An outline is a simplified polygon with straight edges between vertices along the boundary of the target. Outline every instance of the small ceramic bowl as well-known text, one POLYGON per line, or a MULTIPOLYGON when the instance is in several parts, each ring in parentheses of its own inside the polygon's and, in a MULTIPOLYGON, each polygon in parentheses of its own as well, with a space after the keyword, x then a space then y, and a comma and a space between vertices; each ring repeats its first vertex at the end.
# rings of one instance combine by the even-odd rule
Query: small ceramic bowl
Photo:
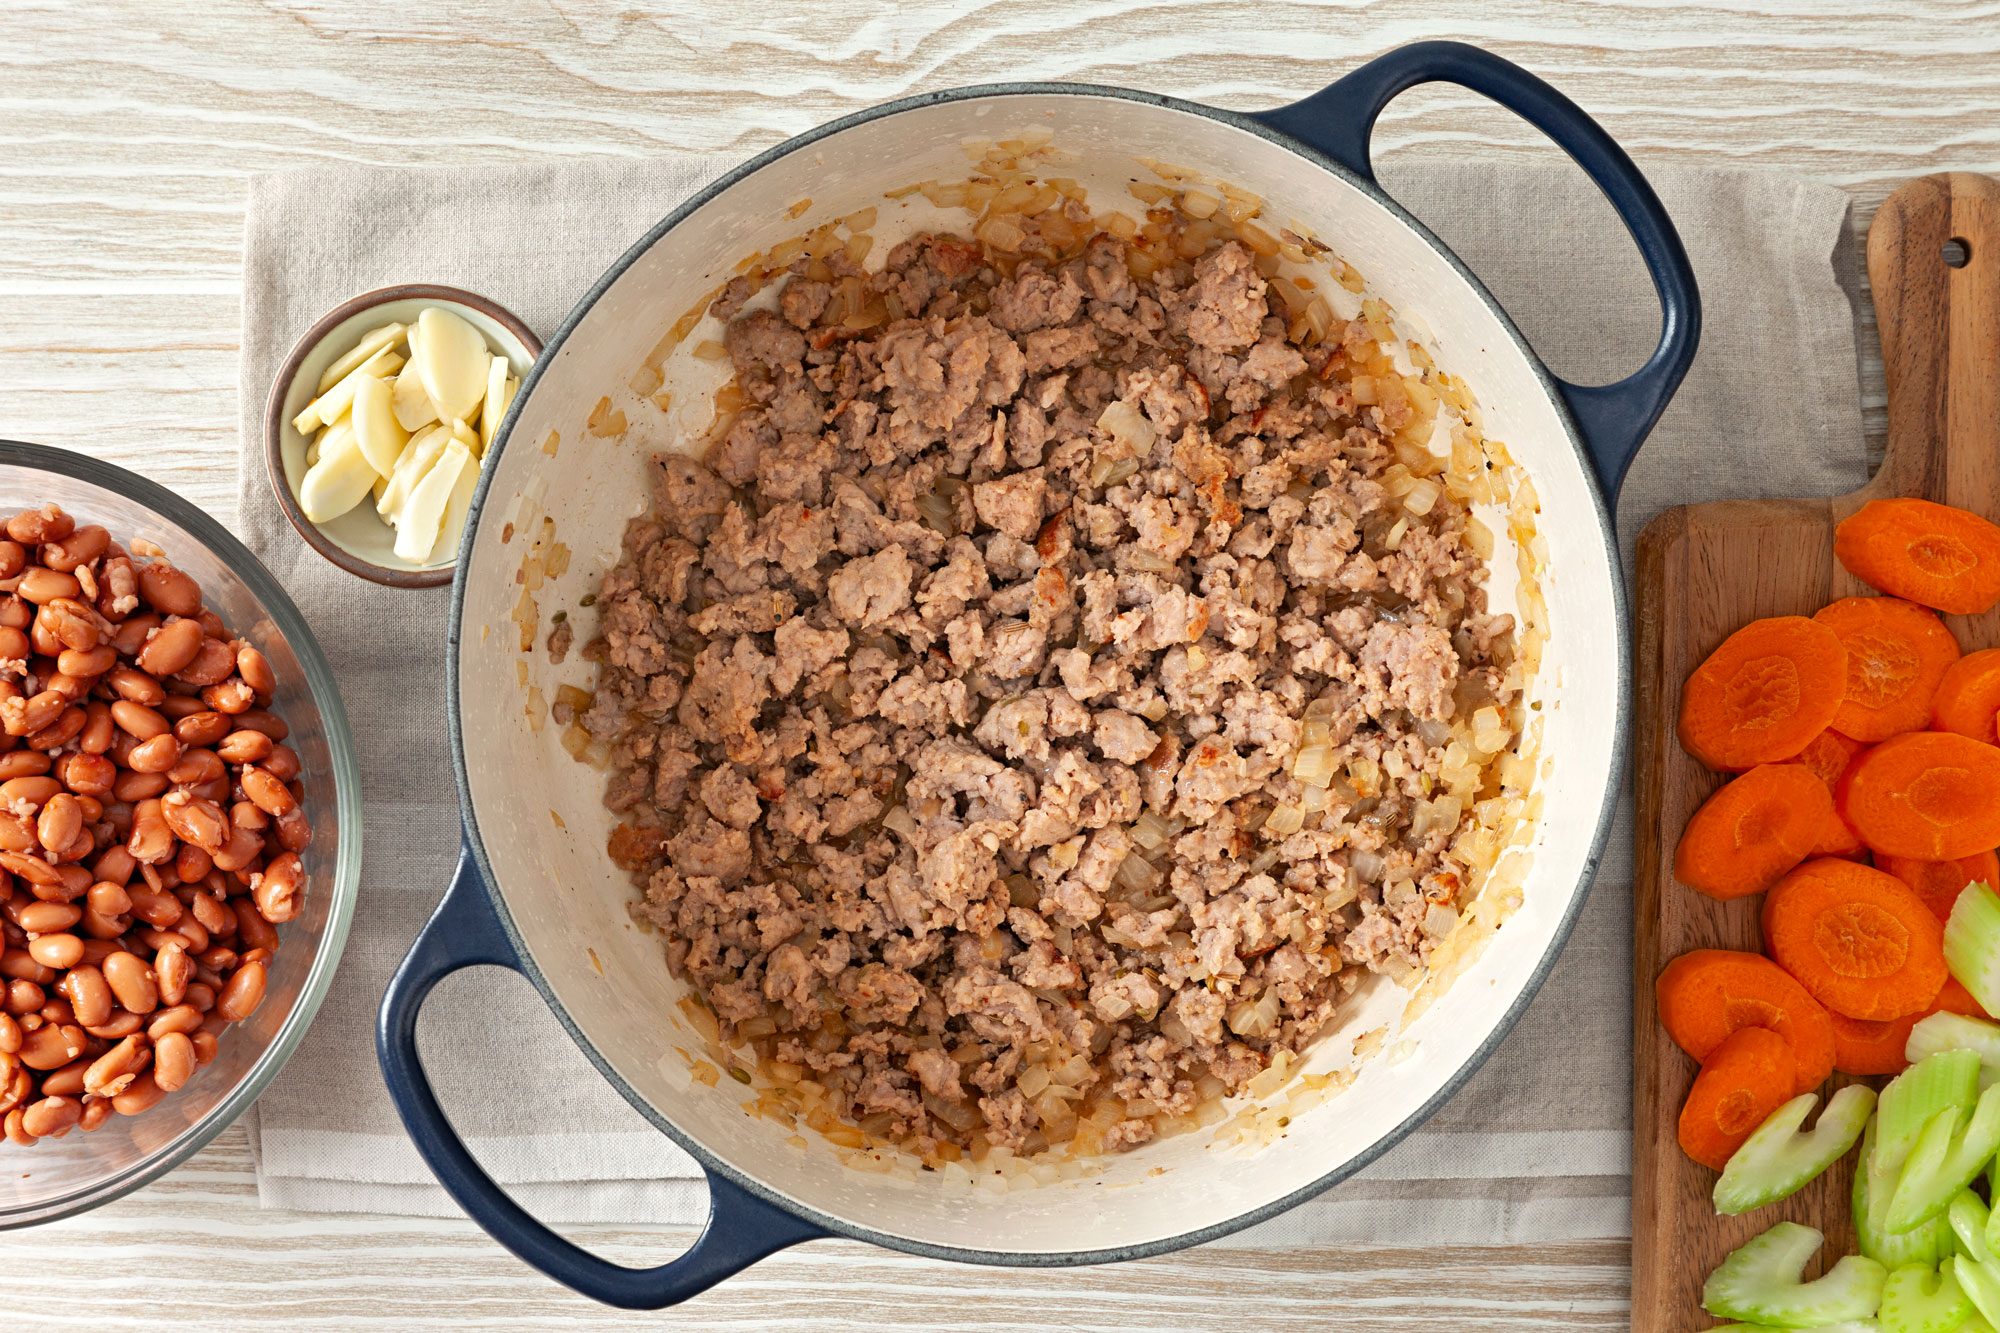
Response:
POLYGON ((424 308, 436 306, 452 311, 480 330, 493 354, 505 356, 516 379, 524 378, 541 351, 541 342, 518 317, 491 300, 460 288, 440 285, 402 284, 361 293, 328 312, 294 344, 272 385, 265 417, 266 453, 269 476, 283 512, 308 545, 330 561, 358 577, 391 587, 416 588, 440 586, 451 582, 458 553, 454 548, 432 563, 407 562, 393 552, 395 532, 366 502, 324 525, 311 523, 298 502, 297 487, 305 472, 309 442, 291 423, 314 397, 321 373, 372 329, 387 322, 413 323, 424 308))

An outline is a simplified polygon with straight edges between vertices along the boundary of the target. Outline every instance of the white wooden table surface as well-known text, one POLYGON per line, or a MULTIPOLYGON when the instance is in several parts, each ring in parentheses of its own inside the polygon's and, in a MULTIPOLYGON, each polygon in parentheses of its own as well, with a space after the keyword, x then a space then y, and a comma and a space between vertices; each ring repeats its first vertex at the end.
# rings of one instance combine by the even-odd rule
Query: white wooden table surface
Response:
MULTIPOLYGON (((1025 77, 1124 83, 1246 109, 1292 100, 1379 51, 1420 37, 1457 36, 1495 49, 1558 83, 1643 160, 1697 159, 1800 172, 1853 190, 1857 227, 1899 179, 1942 168, 2000 171, 2000 5, 1929 0, 1583 0, 1396 0, 1354 5, 1151 0, 693 0, 647 6, 580 0, 205 0, 197 4, 0 0, 0 434, 91 451, 164 481, 228 521, 234 508, 239 251, 244 174, 314 163, 442 163, 701 148, 747 154, 840 113, 920 89, 1025 77)), ((1624 1323, 1628 1248, 1622 1241, 1473 1251, 1195 1252, 1108 1269, 1028 1272, 947 1265, 826 1241, 772 1259, 660 1321, 718 1327, 1068 1327, 1563 1328, 1624 1323)), ((492 1326, 628 1325, 530 1273, 466 1222, 259 1212, 245 1137, 233 1129, 187 1167, 130 1199, 70 1222, 0 1238, 0 1327, 492 1326)), ((1379 150, 1540 152, 1533 132, 1464 94, 1428 89, 1399 100, 1378 131, 1379 150)), ((657 1261, 686 1236, 602 1229, 577 1238, 624 1262, 657 1261)), ((1863 349, 1871 428, 1880 431, 1879 367, 1872 341, 1863 349)))

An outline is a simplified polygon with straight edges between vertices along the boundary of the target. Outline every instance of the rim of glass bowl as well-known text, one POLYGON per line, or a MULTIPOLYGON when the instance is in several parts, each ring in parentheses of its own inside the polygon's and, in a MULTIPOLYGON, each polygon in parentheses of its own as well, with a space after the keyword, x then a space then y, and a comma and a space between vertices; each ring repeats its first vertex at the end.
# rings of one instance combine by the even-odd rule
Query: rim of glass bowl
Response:
POLYGON ((344 947, 352 917, 361 861, 361 803, 359 775, 345 708, 329 664, 303 616, 263 563, 209 514, 151 480, 113 464, 65 450, 0 437, 0 464, 58 474, 95 485, 140 503, 192 535, 232 569, 270 617, 303 669, 307 686, 322 719, 331 763, 339 832, 327 891, 332 894, 327 921, 301 992, 278 1031, 249 1070, 203 1117, 166 1145, 125 1170, 15 1213, 0 1214, 0 1231, 41 1224, 76 1215, 136 1191, 193 1157, 246 1111, 296 1050, 327 994, 344 947))

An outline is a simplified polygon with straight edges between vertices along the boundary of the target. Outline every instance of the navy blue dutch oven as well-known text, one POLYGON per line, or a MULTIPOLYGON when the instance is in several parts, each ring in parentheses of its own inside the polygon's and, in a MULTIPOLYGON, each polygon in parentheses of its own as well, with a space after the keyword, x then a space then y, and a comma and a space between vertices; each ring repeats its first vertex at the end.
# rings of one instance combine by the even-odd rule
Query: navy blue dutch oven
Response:
MULTIPOLYGON (((596 1300, 634 1309, 679 1303, 781 1247, 837 1235, 939 1258, 1027 1266, 1086 1264, 1166 1253, 1266 1220, 1354 1174, 1434 1112, 1500 1043, 1548 973, 1580 909, 1612 815, 1631 707, 1629 633, 1609 506, 1629 462, 1680 382, 1697 348, 1701 303, 1687 256, 1655 193, 1624 152, 1571 101, 1526 71, 1472 46, 1432 41, 1389 52, 1305 100, 1264 113, 1240 113, 1121 88, 1050 84, 971 87, 909 98, 847 117, 765 152, 687 201, 640 239, 579 302, 527 379, 490 453, 459 560, 450 620, 450 726, 466 836, 457 876, 387 992, 379 1018, 378 1055, 409 1134, 440 1180, 472 1217, 523 1260, 596 1300), (1539 496, 1539 586, 1548 640, 1530 693, 1541 718, 1543 819, 1512 874, 1492 877, 1507 947, 1462 951, 1458 976, 1416 1014, 1386 985, 1307 1057, 1306 1070, 1334 1069, 1357 1031, 1395 1021, 1397 1058, 1361 1059, 1344 1093, 1295 1104, 1284 1134, 1243 1134, 1241 1116, 1076 1169, 998 1175, 869 1159, 743 1110, 756 1091, 728 1079, 706 1086, 675 1051, 705 1048, 653 938, 630 924, 628 880, 607 857, 601 774, 571 762, 542 704, 583 671, 522 650, 519 575, 546 521, 574 556, 534 593, 541 616, 577 606, 615 557, 622 523, 643 504, 643 449, 580 429, 602 398, 639 416, 660 334, 733 272, 739 260, 820 223, 876 205, 878 247, 926 220, 908 185, 966 178, 965 141, 1048 140, 1098 208, 1116 209, 1147 158, 1267 200, 1264 220, 1325 240, 1478 401, 1486 437, 1504 441, 1539 496), (647 1270, 616 1266, 565 1241, 520 1208, 476 1164, 442 1112, 414 1049, 416 1017, 432 987, 454 971, 486 963, 525 974, 603 1076, 709 1174, 710 1222, 687 1254, 647 1270), (1376 184, 1368 147, 1377 115, 1402 91, 1431 81, 1458 84, 1506 106, 1556 141, 1604 191, 1636 241, 1663 305, 1658 346, 1640 370, 1615 384, 1582 387, 1553 378, 1473 274, 1376 184), (540 447, 553 431, 564 440, 558 459, 540 447)), ((659 368, 679 423, 698 436, 719 369, 681 347, 659 368)))

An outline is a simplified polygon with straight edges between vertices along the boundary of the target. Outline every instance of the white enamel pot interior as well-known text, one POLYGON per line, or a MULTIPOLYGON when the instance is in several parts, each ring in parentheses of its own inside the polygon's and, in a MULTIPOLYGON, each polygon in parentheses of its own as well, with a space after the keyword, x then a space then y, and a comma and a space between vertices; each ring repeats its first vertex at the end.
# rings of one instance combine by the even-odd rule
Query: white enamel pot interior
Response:
MULTIPOLYGON (((767 154, 674 214, 618 263, 557 335, 524 387, 490 459, 455 587, 453 710, 467 820, 471 894, 489 899, 500 933, 469 953, 511 951, 587 1054, 631 1102, 723 1180, 823 1228, 912 1251, 987 1262, 1043 1265, 1131 1257, 1208 1239, 1277 1212, 1359 1168, 1432 1112, 1495 1045, 1545 976, 1586 891, 1615 796, 1629 691, 1622 587, 1602 496, 1555 386, 1493 302, 1444 249, 1368 183, 1250 119, 1115 89, 966 90, 862 114, 767 154), (581 603, 615 559, 622 526, 646 506, 646 457, 705 427, 719 365, 688 354, 716 325, 699 326, 664 367, 674 406, 665 414, 627 386, 664 331, 749 254, 866 205, 879 208, 874 263, 892 242, 937 216, 918 196, 891 202, 884 193, 925 179, 964 179, 964 140, 998 140, 1041 129, 1075 159, 1049 173, 1081 180, 1096 208, 1131 210, 1137 157, 1162 159, 1262 196, 1274 227, 1292 218, 1336 247, 1443 367, 1471 383, 1490 438, 1505 440, 1541 494, 1550 644, 1531 696, 1543 724, 1545 818, 1532 843, 1532 866, 1496 945, 1481 950, 1437 999, 1404 1025, 1400 992, 1379 985, 1355 1017, 1312 1049, 1308 1072, 1347 1064, 1356 1033, 1389 1024, 1390 1035, 1345 1091, 1297 1114, 1282 1135, 1260 1143, 1229 1142, 1228 1122, 1104 1160, 1097 1175, 997 1190, 958 1176, 854 1170, 829 1143, 743 1112, 751 1088, 697 1082, 676 1047, 700 1053, 705 1043, 676 1006, 686 989, 667 972, 659 939, 631 923, 632 884, 607 856, 602 774, 572 760, 545 709, 561 684, 589 687, 591 666, 577 655, 553 666, 540 646, 559 607, 575 618, 579 645, 594 628, 581 603), (571 552, 566 569, 535 592, 535 646, 525 651, 517 624, 524 557, 547 530, 571 552), (599 436, 586 425, 605 399, 630 422, 622 437, 599 436)), ((557 1270, 481 1216, 517 1252, 557 1270)))

